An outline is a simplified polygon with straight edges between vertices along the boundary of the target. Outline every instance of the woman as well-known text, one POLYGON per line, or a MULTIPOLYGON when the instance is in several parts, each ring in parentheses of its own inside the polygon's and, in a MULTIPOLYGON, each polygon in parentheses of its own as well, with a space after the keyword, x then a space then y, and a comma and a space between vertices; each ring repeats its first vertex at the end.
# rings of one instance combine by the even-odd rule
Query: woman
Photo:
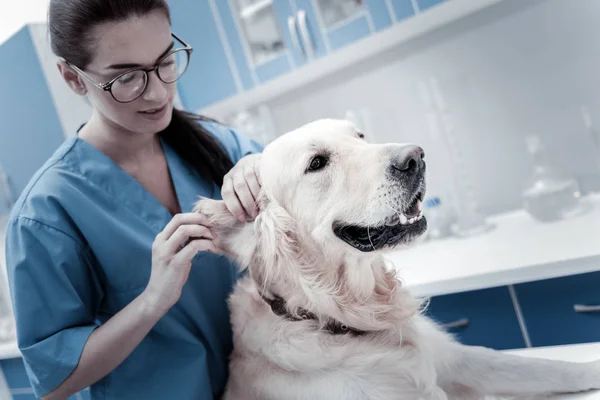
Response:
POLYGON ((254 165, 261 151, 256 143, 217 123, 196 119, 173 108, 177 80, 186 69, 191 48, 171 32, 169 10, 165 0, 51 0, 48 16, 53 51, 59 56, 58 70, 72 90, 88 99, 94 110, 91 118, 74 137, 66 141, 32 179, 15 206, 7 230, 7 263, 18 333, 18 342, 35 394, 46 399, 63 399, 89 386, 93 399, 211 399, 219 396, 226 384, 228 357, 232 344, 226 300, 237 276, 234 266, 214 253, 213 234, 201 216, 190 212, 198 196, 217 198, 222 195, 232 213, 242 219, 256 216, 254 199, 260 189, 254 165))

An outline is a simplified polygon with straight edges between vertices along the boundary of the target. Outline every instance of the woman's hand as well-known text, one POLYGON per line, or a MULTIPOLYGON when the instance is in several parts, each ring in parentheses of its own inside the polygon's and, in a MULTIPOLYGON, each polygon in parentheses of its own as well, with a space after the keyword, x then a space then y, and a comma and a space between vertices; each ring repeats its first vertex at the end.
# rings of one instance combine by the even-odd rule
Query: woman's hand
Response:
POLYGON ((163 315, 179 300, 183 286, 188 279, 193 259, 199 251, 218 253, 213 241, 216 237, 210 229, 210 225, 205 216, 197 213, 176 214, 163 230, 156 236, 152 249, 152 269, 148 285, 144 292, 152 311, 163 315))
POLYGON ((222 190, 222 196, 228 209, 239 221, 244 222, 249 218, 254 219, 258 214, 257 200, 261 188, 259 172, 259 168, 261 153, 256 154, 251 154, 240 159, 232 169, 225 175, 222 190))

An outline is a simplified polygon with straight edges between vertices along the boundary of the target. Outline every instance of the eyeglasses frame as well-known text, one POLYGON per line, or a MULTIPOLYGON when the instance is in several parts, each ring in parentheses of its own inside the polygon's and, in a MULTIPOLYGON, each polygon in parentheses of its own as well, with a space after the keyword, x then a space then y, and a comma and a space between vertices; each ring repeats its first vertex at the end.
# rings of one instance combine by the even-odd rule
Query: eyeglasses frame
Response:
MULTIPOLYGON (((109 92, 115 101, 123 104, 133 102, 143 95, 147 88, 149 80, 148 74, 153 71, 156 71, 160 65, 166 58, 179 51, 186 51, 188 54, 188 65, 186 65, 186 69, 181 73, 180 78, 186 72, 189 65, 189 61, 193 52, 193 47, 181 39, 176 34, 171 33, 172 37, 181 43, 185 47, 181 48, 172 49, 157 61, 153 67, 149 68, 134 68, 126 71, 120 74, 108 82, 102 84, 97 82, 89 76, 78 67, 74 65, 64 58, 62 60, 74 70, 89 81, 91 83, 98 88, 109 92), (128 101, 121 101, 115 98, 114 94, 112 92, 112 85, 120 78, 128 74, 137 71, 142 71, 146 73, 147 77, 144 88, 137 97, 128 101)), ((179 78, 172 82, 165 82, 157 71, 157 75, 160 80, 166 83, 175 83, 179 78)))

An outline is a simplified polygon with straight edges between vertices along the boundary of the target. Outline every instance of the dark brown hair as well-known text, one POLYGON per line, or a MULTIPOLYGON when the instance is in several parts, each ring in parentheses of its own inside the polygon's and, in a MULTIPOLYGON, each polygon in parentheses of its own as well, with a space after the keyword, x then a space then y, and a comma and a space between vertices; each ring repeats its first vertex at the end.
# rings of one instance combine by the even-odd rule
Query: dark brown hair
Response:
MULTIPOLYGON (((91 28, 106 22, 120 22, 132 17, 144 16, 156 10, 164 12, 170 22, 169 6, 165 0, 51 0, 49 8, 48 21, 52 49, 55 54, 81 69, 85 69, 92 59, 94 46, 91 28)), ((219 143, 199 122, 208 120, 207 118, 180 110, 174 109, 171 123, 160 135, 179 155, 196 169, 201 176, 222 186, 224 175, 232 168, 233 163, 219 143)))

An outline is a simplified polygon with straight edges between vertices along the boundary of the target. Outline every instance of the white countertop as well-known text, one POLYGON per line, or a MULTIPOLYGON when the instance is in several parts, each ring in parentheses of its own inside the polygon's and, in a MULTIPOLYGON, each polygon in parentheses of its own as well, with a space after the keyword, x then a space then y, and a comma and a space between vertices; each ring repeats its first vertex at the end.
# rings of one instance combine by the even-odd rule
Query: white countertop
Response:
MULTIPOLYGON (((583 362, 594 361, 600 359, 600 342, 597 343, 555 346, 534 348, 506 351, 505 352, 524 356, 575 362, 583 362)), ((592 391, 588 392, 570 395, 563 395, 546 398, 546 399, 579 400, 600 400, 600 391, 592 391)))
POLYGON ((592 205, 592 210, 584 215, 552 223, 541 223, 534 220, 523 210, 500 215, 489 219, 496 226, 494 230, 478 236, 464 239, 454 238, 426 241, 408 249, 390 253, 385 257, 391 261, 399 272, 399 276, 414 294, 424 296, 437 295, 575 274, 600 270, 600 194, 582 198, 582 202, 592 205))

